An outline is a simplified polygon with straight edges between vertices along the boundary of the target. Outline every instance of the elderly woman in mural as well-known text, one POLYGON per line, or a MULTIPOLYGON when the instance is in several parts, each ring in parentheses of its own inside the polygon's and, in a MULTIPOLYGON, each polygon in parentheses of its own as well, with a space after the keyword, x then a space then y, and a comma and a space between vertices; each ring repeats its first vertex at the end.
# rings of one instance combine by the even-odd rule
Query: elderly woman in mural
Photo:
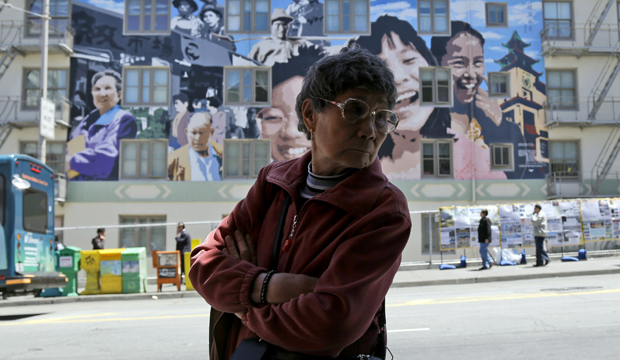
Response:
POLYGON ((120 143, 121 139, 135 139, 137 134, 137 125, 136 120, 130 112, 121 109, 119 103, 121 98, 122 82, 121 76, 118 72, 111 70, 96 72, 91 81, 93 101, 96 109, 90 112, 70 133, 67 176, 72 180, 118 180, 118 160, 120 143), (70 150, 78 150, 74 154, 70 150))
MULTIPOLYGON (((453 138, 455 133, 451 130, 450 109, 428 106, 420 106, 419 87, 420 89, 419 67, 438 66, 426 44, 409 23, 392 16, 386 15, 380 17, 372 24, 370 36, 361 36, 355 43, 380 56, 394 73, 399 95, 394 109, 401 120, 398 129, 389 135, 379 153, 385 174, 392 180, 409 180, 421 178, 420 159, 420 143, 423 138, 436 139, 453 138)), ((453 154, 462 157, 454 160, 454 178, 459 179, 471 178, 472 165, 471 158, 471 142, 455 140, 453 154)), ((476 167, 476 176, 483 178, 502 178, 502 172, 489 173, 489 152, 477 150, 477 154, 487 166, 476 167)))
POLYGON ((190 35, 194 30, 200 26, 200 22, 197 18, 193 13, 198 10, 198 6, 194 0, 173 0, 172 4, 178 11, 178 15, 172 18, 171 23, 171 29, 190 35))

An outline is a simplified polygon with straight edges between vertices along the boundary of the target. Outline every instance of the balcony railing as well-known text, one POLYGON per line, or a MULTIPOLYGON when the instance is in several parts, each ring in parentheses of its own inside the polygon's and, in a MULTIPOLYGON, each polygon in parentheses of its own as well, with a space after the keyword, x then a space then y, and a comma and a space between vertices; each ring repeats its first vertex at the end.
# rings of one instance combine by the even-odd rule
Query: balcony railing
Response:
POLYGON ((620 31, 618 25, 602 24, 591 44, 587 44, 590 34, 595 29, 591 26, 587 26, 584 24, 578 24, 568 27, 559 26, 555 24, 548 24, 540 33, 541 38, 542 56, 557 54, 562 54, 583 55, 589 53, 611 52, 620 39, 620 31))
POLYGON ((582 125, 586 124, 595 125, 610 125, 620 123, 620 98, 608 96, 602 103, 593 120, 589 118, 593 108, 594 99, 590 97, 570 98, 550 98, 545 102, 546 118, 546 125, 550 126, 555 125, 582 125))
MULTIPOLYGON (((27 107, 27 101, 18 96, 0 96, 0 123, 10 123, 14 126, 19 128, 24 127, 38 126, 40 119, 40 110, 38 105, 34 107, 27 107)), ((68 99, 62 97, 54 100, 57 105, 56 112, 56 121, 61 121, 65 123, 69 123, 71 103, 68 99)))
POLYGON ((552 172, 546 175, 547 189, 547 198, 568 198, 581 197, 604 196, 619 196, 618 188, 620 187, 620 172, 609 172, 600 189, 598 194, 593 194, 592 189, 596 181, 595 174, 589 179, 583 179, 580 172, 574 171, 568 172, 552 172))
MULTIPOLYGON (((0 51, 5 51, 10 48, 13 47, 23 52, 40 52, 41 41, 40 38, 41 25, 34 21, 17 21, 5 20, 0 22, 0 51)), ((49 38, 49 43, 50 51, 60 50, 70 54, 73 50, 74 35, 74 31, 68 24, 67 19, 57 20, 53 19, 50 23, 49 38)))

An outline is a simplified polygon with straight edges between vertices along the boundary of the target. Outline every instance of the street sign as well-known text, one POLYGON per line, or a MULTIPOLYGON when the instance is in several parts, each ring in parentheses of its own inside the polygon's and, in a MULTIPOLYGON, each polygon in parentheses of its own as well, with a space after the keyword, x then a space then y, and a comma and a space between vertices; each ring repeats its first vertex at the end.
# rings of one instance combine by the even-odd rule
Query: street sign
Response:
POLYGON ((41 98, 40 125, 40 135, 50 140, 54 140, 55 136, 55 110, 56 112, 55 103, 52 101, 47 99, 41 98))

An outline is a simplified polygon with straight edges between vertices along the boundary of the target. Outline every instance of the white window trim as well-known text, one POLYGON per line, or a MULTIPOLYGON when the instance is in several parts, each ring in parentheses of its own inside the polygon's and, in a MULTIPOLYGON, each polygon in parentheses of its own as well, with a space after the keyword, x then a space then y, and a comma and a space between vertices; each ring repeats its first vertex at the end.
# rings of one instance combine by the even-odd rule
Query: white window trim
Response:
POLYGON ((354 20, 355 16, 354 11, 354 0, 350 0, 350 10, 349 14, 350 20, 350 31, 343 31, 343 0, 339 0, 339 31, 329 31, 327 28, 327 5, 323 1, 323 30, 324 34, 344 34, 367 35, 371 35, 370 5, 370 1, 366 0, 367 6, 367 31, 361 32, 355 31, 354 26, 355 25, 354 20))
POLYGON ((440 179, 453 178, 454 176, 454 164, 453 141, 449 140, 424 140, 421 142, 420 155, 420 169, 422 178, 442 178, 440 179), (438 144, 444 144, 448 144, 450 147, 450 174, 444 175, 438 174, 439 170, 438 144), (423 144, 433 144, 434 148, 433 156, 434 164, 434 170, 435 174, 424 174, 424 165, 423 144))
MULTIPOLYGON (((259 31, 255 30, 256 6, 255 1, 251 0, 241 0, 241 30, 236 31, 228 29, 228 0, 225 0, 224 7, 224 30, 226 34, 271 34, 271 13, 268 13, 268 29, 265 31, 259 31), (245 28, 243 10, 245 1, 250 1, 252 5, 251 20, 250 31, 242 30, 245 28)), ((272 1, 268 0, 268 9, 272 10, 272 1)))
MULTIPOLYGON (((577 172, 580 174, 577 176, 569 176, 563 175, 564 179, 569 179, 577 181, 581 180, 582 169, 583 165, 581 149, 581 141, 577 139, 554 139, 549 141, 549 173, 554 173, 552 170, 552 164, 555 160, 564 163, 568 160, 573 160, 565 157, 561 159, 553 159, 552 148, 552 143, 561 143, 565 144, 571 142, 577 143, 576 144, 577 159, 576 157, 577 165, 577 172)), ((561 171, 564 173, 565 171, 561 171)))
MULTIPOLYGON (((224 96, 223 105, 230 106, 236 105, 253 106, 271 106, 272 96, 272 78, 271 67, 267 66, 254 66, 250 67, 244 66, 224 66, 223 88, 224 96), (252 85, 251 87, 252 91, 250 104, 242 101, 233 103, 228 100, 228 89, 227 87, 228 71, 237 70, 242 71, 247 70, 251 70, 252 74, 251 81, 252 85), (257 70, 268 71, 268 102, 256 102, 255 98, 256 94, 255 75, 257 70)), ((244 98, 243 89, 244 87, 242 83, 244 77, 240 75, 240 100, 244 98)))
POLYGON ((511 78, 509 72, 489 72, 488 77, 489 81, 488 88, 489 97, 502 98, 511 98, 511 78), (495 93, 492 91, 493 87, 493 80, 496 76, 500 76, 506 78, 506 93, 495 93))
MULTIPOLYGON (((51 19, 49 23, 49 37, 52 38, 64 37, 67 30, 71 26, 72 10, 72 0, 68 0, 68 11, 67 16, 54 16, 50 15, 51 19), (60 20, 66 20, 66 27, 62 33, 57 33, 58 28, 55 26, 59 26, 54 22, 60 20)), ((38 16, 34 16, 27 13, 25 13, 25 22, 27 26, 25 37, 28 38, 40 38, 42 34, 35 34, 31 33, 32 26, 30 21, 40 19, 38 16)), ((31 10, 31 4, 28 0, 26 3, 27 10, 31 10)), ((54 0, 49 0, 50 10, 50 14, 52 11, 53 6, 52 1, 54 0)))
POLYGON ((169 67, 153 66, 125 66, 122 71, 122 96, 121 103, 125 106, 168 106, 170 101, 170 84, 171 80, 170 69, 169 67), (135 70, 139 71, 139 77, 138 84, 139 82, 138 100, 142 100, 142 93, 143 85, 142 87, 143 71, 148 69, 150 73, 149 88, 150 88, 149 95, 150 97, 149 102, 145 103, 140 101, 136 103, 127 103, 125 100, 127 84, 127 77, 126 72, 129 70, 135 70), (167 91, 165 101, 161 103, 154 102, 153 98, 154 94, 154 70, 165 70, 167 74, 167 91))
POLYGON ((268 165, 271 160, 271 147, 270 140, 266 139, 224 139, 224 149, 222 159, 222 176, 223 180, 236 179, 249 179, 256 178, 257 174, 260 169, 256 169, 255 144, 259 143, 263 143, 267 144, 268 151, 267 154, 268 158, 266 158, 268 165), (250 165, 249 175, 245 176, 241 174, 236 176, 232 175, 227 175, 227 165, 226 148, 228 143, 236 143, 239 147, 239 153, 240 155, 237 159, 239 163, 237 168, 242 172, 244 158, 241 144, 246 143, 251 143, 250 152, 250 157, 249 161, 250 165))
MULTIPOLYGON (((122 139, 120 143, 119 160, 119 180, 167 180, 167 171, 165 170, 163 176, 152 176, 152 143, 159 142, 163 142, 167 150, 168 144, 168 139, 122 139), (141 154, 139 147, 138 147, 136 163, 136 177, 128 177, 123 175, 123 168, 125 145, 129 143, 149 143, 149 150, 148 169, 149 177, 142 177, 139 175, 140 171, 139 167, 141 160, 140 156, 141 154)), ((168 154, 166 151, 166 157, 164 160, 164 170, 167 169, 168 164, 168 160, 167 158, 168 154)))
POLYGON ((156 16, 156 0, 149 0, 152 2, 151 5, 152 12, 150 16, 152 17, 151 22, 151 30, 145 31, 144 28, 144 1, 150 1, 148 0, 141 0, 140 15, 140 30, 128 30, 129 2, 130 1, 125 0, 125 9, 123 17, 123 35, 142 35, 147 36, 152 35, 156 36, 163 35, 167 35, 171 34, 171 28, 170 24, 171 20, 171 7, 172 1, 168 1, 167 19, 168 17, 167 25, 167 29, 158 31, 154 30, 155 26, 156 16))
POLYGON ((433 102, 424 102, 422 96, 422 84, 421 75, 420 73, 419 90, 418 88, 420 99, 420 106, 447 107, 452 107, 454 102, 453 101, 454 95, 453 84, 452 67, 420 67, 419 70, 420 72, 425 71, 433 71, 433 102), (437 85, 437 78, 436 74, 437 70, 444 70, 449 71, 448 81, 449 92, 448 90, 449 97, 449 101, 446 103, 437 101, 438 94, 437 85))
POLYGON ((506 3, 485 3, 485 15, 486 27, 501 28, 507 28, 509 27, 508 4, 506 3), (489 9, 490 5, 499 6, 503 7, 504 15, 504 22, 500 23, 490 23, 489 20, 489 9))
MULTIPOLYGON (((545 70, 548 78, 549 72, 572 72, 574 81, 574 98, 577 100, 579 99, 579 94, 578 69, 574 68, 546 68, 545 70)), ((577 101, 573 105, 569 106, 564 106, 560 104, 556 105, 554 109, 562 111, 563 110, 579 110, 579 101, 577 101)), ((551 88, 547 79, 546 90, 547 88, 547 104, 552 105, 550 101, 552 99, 549 95, 549 89, 566 89, 564 88, 551 88)))
POLYGON ((513 144, 509 143, 498 143, 496 144, 490 144, 490 148, 491 170, 506 171, 514 171, 514 149, 513 144), (509 165, 495 165, 495 148, 508 148, 508 157, 509 165))
POLYGON ((431 32, 421 31, 420 20, 421 20, 420 11, 420 6, 418 0, 417 7, 417 27, 419 35, 451 35, 451 15, 450 11, 451 6, 449 0, 446 0, 447 5, 446 14, 447 22, 446 26, 447 30, 445 32, 441 32, 435 31, 435 27, 434 6, 435 0, 427 0, 431 2, 431 32))
MULTIPOLYGON (((27 90, 26 86, 27 82, 27 76, 28 72, 33 71, 39 71, 39 83, 41 80, 41 73, 40 68, 36 67, 31 68, 23 68, 22 81, 22 94, 21 109, 25 111, 40 111, 40 105, 30 106, 27 105, 27 90)), ((65 71, 65 94, 68 95, 69 93, 70 68, 48 68, 48 76, 50 71, 65 71)), ((47 88, 49 97, 49 90, 57 90, 62 88, 55 87, 51 87, 48 80, 48 84, 47 88)), ((57 111, 61 109, 61 105, 53 101, 56 103, 56 107, 57 111)), ((41 98, 40 92, 38 98, 41 98)), ((40 85, 38 89, 36 90, 40 89, 40 85)), ((30 88, 33 90, 35 88, 30 88)))
MULTIPOLYGON (((548 1, 542 1, 542 19, 543 31, 549 31, 546 29, 545 22, 547 20, 561 20, 559 19, 546 18, 544 8, 545 8, 544 3, 570 3, 570 15, 571 13, 570 22, 570 36, 561 36, 557 35, 551 38, 558 40, 569 40, 574 39, 575 35, 575 23, 574 8, 574 4, 572 0, 552 0, 548 1)), ((549 36, 549 34, 546 35, 549 36)))

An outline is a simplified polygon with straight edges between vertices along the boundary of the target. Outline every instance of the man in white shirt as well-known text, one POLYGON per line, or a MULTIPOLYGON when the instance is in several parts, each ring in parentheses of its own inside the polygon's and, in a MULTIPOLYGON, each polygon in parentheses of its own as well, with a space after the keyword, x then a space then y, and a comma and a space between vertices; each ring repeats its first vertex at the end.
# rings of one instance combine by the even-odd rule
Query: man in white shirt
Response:
POLYGON ((549 262, 549 257, 545 249, 544 244, 547 234, 547 218, 540 205, 536 203, 531 219, 533 226, 536 248, 536 263, 535 267, 546 266, 549 262))

